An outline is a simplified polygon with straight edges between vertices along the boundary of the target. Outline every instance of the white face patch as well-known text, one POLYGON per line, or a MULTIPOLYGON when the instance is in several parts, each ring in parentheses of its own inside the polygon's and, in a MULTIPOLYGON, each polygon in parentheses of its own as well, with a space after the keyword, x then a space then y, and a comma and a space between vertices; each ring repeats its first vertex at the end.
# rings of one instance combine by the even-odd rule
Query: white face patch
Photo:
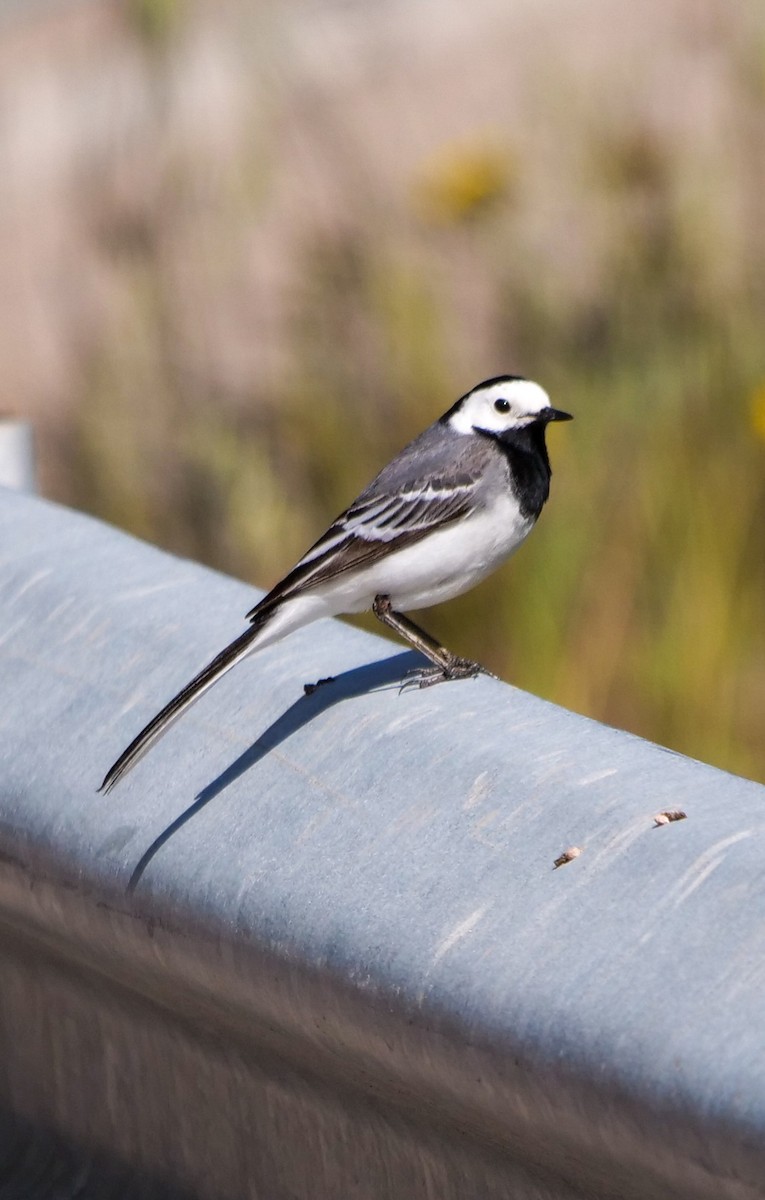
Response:
POLYGON ((521 427, 533 421, 543 409, 550 407, 550 398, 542 387, 530 380, 512 380, 479 387, 468 393, 459 408, 449 419, 449 424, 456 432, 467 434, 477 429, 492 433, 502 433, 514 428, 521 427))

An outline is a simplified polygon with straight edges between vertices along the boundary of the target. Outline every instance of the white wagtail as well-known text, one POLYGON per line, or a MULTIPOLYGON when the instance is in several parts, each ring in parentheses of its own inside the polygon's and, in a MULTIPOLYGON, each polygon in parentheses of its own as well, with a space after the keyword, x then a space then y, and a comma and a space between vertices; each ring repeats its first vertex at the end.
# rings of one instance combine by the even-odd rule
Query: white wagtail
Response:
POLYGON ((107 791, 124 775, 181 714, 241 659, 317 619, 369 610, 429 659, 434 666, 415 673, 413 682, 421 686, 478 675, 483 668, 448 651, 401 612, 427 607, 464 593, 509 557, 530 533, 548 497, 551 472, 545 441, 546 424, 572 418, 551 406, 547 393, 538 384, 516 376, 499 376, 477 385, 393 459, 276 586, 248 614, 249 628, 222 651, 165 706, 135 738, 108 772, 100 788, 107 791))

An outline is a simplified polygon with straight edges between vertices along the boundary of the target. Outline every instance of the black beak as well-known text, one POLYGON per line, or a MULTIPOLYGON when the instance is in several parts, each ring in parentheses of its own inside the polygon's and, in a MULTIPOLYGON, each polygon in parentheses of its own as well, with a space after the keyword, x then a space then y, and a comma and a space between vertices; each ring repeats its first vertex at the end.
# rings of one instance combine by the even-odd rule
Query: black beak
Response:
POLYGON ((546 423, 556 421, 568 421, 573 419, 572 414, 550 407, 546 407, 540 411, 538 415, 539 419, 546 423))

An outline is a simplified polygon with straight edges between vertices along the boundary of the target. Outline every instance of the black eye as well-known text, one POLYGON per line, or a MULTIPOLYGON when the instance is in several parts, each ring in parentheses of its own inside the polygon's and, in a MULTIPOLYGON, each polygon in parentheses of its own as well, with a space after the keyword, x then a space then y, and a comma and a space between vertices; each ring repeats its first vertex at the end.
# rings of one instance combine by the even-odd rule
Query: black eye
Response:
POLYGON ((499 398, 494 403, 495 410, 500 413, 507 413, 510 409, 511 406, 509 401, 503 398, 499 398))

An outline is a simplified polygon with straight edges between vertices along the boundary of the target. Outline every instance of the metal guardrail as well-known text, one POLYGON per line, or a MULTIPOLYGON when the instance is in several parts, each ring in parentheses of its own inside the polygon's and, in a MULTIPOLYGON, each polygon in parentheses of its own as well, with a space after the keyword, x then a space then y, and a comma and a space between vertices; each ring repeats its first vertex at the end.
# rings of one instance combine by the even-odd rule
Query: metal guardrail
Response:
POLYGON ((355 1198, 589 1198, 745 1200, 765 1195, 765 890, 762 883, 765 788, 714 770, 485 678, 399 695, 396 683, 415 656, 334 621, 312 626, 237 668, 194 708, 107 799, 95 792, 109 763, 160 704, 238 630, 254 595, 240 584, 146 546, 94 521, 19 493, 0 498, 0 1030, 0 1196, 355 1198), (689 819, 656 828, 655 812, 683 808, 689 819), (337 682, 304 696, 302 683, 332 674, 337 682), (572 843, 583 853, 556 871, 552 862, 572 843))
POLYGON ((36 484, 34 445, 32 426, 28 422, 0 415, 0 487, 4 487, 33 492, 36 484))

